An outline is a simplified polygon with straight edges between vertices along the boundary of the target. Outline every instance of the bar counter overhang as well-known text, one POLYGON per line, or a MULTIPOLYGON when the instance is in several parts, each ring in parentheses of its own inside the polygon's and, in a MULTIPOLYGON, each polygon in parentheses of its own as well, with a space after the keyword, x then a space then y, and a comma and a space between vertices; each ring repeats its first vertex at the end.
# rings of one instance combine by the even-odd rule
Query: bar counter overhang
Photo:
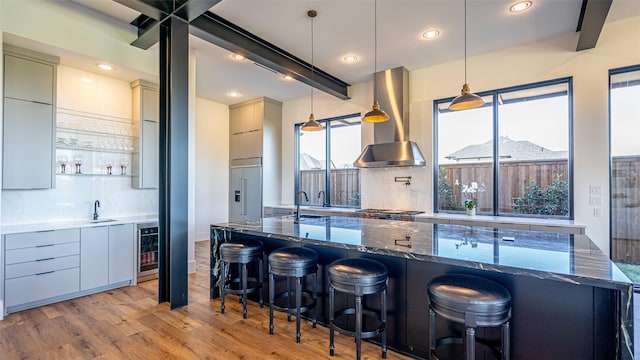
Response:
MULTIPOLYGON (((289 216, 234 223, 211 225, 211 299, 218 298, 218 248, 221 242, 239 238, 257 238, 263 242, 267 253, 279 247, 300 245, 309 247, 319 252, 321 260, 319 275, 321 281, 319 323, 327 324, 326 282, 324 267, 336 259, 360 256, 379 260, 389 268, 389 346, 399 352, 426 358, 428 353, 428 324, 426 284, 434 277, 450 273, 474 274, 499 282, 509 290, 513 300, 511 359, 633 359, 633 284, 587 236, 569 234, 454 225, 329 216, 303 218, 298 222, 289 216)), ((493 342, 500 335, 487 328, 479 337, 493 342)), ((438 333, 452 331, 439 322, 438 333)))

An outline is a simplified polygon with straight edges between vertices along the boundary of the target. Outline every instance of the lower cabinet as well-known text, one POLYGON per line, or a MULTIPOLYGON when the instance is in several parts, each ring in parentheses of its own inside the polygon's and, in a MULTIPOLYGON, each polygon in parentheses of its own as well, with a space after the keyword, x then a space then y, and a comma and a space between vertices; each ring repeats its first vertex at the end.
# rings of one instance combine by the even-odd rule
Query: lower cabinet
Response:
POLYGON ((81 244, 80 289, 82 291, 107 285, 109 282, 108 274, 109 268, 108 256, 106 256, 109 252, 109 226, 99 226, 101 227, 81 228, 81 244))
POLYGON ((80 242, 79 241, 79 229, 68 229, 56 231, 45 231, 5 235, 5 278, 5 305, 7 309, 14 307, 21 307, 28 308, 24 304, 35 303, 67 294, 79 291, 80 242))
POLYGON ((135 245, 133 224, 119 224, 117 225, 103 226, 11 234, 4 235, 5 263, 4 281, 5 289, 5 313, 18 311, 79 296, 109 288, 130 284, 134 279, 135 245))
POLYGON ((113 284, 125 281, 129 281, 133 279, 134 259, 134 239, 133 224, 123 224, 121 225, 113 225, 109 226, 109 241, 108 256, 109 262, 108 278, 109 284, 113 284))

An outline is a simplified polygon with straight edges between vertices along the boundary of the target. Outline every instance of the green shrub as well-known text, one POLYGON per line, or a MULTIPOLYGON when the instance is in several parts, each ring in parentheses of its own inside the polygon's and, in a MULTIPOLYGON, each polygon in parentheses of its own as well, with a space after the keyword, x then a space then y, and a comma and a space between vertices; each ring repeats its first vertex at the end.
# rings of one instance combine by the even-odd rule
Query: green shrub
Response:
POLYGON ((515 200, 513 207, 514 213, 525 214, 531 214, 565 216, 569 214, 569 198, 568 194, 569 190, 568 183, 563 178, 563 174, 555 173, 553 182, 544 190, 538 185, 534 179, 531 179, 522 197, 515 200))

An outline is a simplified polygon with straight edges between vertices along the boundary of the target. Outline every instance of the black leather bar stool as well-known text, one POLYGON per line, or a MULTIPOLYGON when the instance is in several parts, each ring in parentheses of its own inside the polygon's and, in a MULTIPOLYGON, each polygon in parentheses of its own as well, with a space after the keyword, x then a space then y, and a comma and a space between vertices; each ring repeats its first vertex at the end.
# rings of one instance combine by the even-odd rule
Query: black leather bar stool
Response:
POLYGON ((241 299, 243 306, 243 318, 247 319, 247 294, 258 291, 260 295, 260 306, 263 306, 262 288, 264 276, 263 273, 263 245, 260 241, 248 239, 241 239, 223 243, 220 245, 221 263, 220 293, 221 301, 221 313, 225 312, 225 294, 232 294, 241 295, 241 299), (258 261, 258 277, 248 277, 247 264, 258 261), (237 264, 239 273, 237 277, 230 277, 229 272, 231 264, 237 264))
POLYGON ((475 351, 476 341, 475 337, 476 327, 502 327, 501 340, 501 350, 492 349, 502 355, 502 359, 506 360, 510 358, 510 337, 509 332, 511 313, 511 297, 509 292, 501 285, 493 281, 472 275, 457 275, 453 274, 438 277, 432 280, 427 286, 429 299, 430 331, 429 344, 431 357, 435 355, 436 349, 441 345, 455 343, 464 345, 465 360, 475 360, 475 351), (436 314, 456 323, 463 324, 465 329, 465 334, 459 338, 449 337, 437 339, 436 332, 436 314))
POLYGON ((356 358, 361 360, 361 340, 381 335, 382 341, 382 357, 386 358, 387 347, 386 342, 386 301, 388 278, 388 269, 378 261, 361 258, 349 258, 335 261, 328 266, 330 333, 330 355, 334 356, 334 330, 346 335, 355 337, 356 345, 356 358), (335 291, 355 295, 355 306, 335 311, 335 291), (363 296, 368 295, 380 293, 380 313, 363 307, 363 296), (355 332, 342 325, 335 324, 339 319, 343 319, 348 315, 355 315, 355 332), (363 316, 374 319, 375 327, 367 326, 367 330, 363 332, 363 316))
POLYGON ((314 308, 313 317, 313 326, 315 329, 317 322, 317 311, 316 307, 317 299, 317 277, 318 261, 319 257, 317 253, 311 249, 300 247, 285 247, 271 252, 268 257, 269 265, 269 293, 270 319, 269 332, 272 336, 274 330, 273 319, 274 310, 286 312, 289 321, 292 314, 296 315, 296 342, 299 343, 301 335, 300 328, 300 318, 301 314, 314 308), (275 294, 275 276, 286 277, 287 285, 287 290, 279 293, 275 294), (302 279, 309 275, 313 275, 313 289, 311 293, 303 290, 302 279), (286 298, 286 305, 279 302, 276 305, 276 300, 286 298), (291 283, 295 278, 295 290, 293 293, 291 283), (295 295, 295 305, 292 305, 291 300, 295 295), (301 303, 304 296, 305 304, 301 303))

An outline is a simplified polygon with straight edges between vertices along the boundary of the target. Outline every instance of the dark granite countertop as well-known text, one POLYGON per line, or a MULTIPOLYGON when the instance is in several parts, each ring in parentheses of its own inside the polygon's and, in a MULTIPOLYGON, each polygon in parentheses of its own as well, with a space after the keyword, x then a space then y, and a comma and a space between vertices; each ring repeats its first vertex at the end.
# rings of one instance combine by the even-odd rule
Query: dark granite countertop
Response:
POLYGON ((585 235, 518 230, 483 227, 385 220, 332 216, 305 218, 297 224, 292 216, 261 219, 239 223, 213 224, 215 228, 261 236, 352 249, 359 251, 440 263, 538 278, 608 288, 629 290, 633 284, 602 251, 585 235))

